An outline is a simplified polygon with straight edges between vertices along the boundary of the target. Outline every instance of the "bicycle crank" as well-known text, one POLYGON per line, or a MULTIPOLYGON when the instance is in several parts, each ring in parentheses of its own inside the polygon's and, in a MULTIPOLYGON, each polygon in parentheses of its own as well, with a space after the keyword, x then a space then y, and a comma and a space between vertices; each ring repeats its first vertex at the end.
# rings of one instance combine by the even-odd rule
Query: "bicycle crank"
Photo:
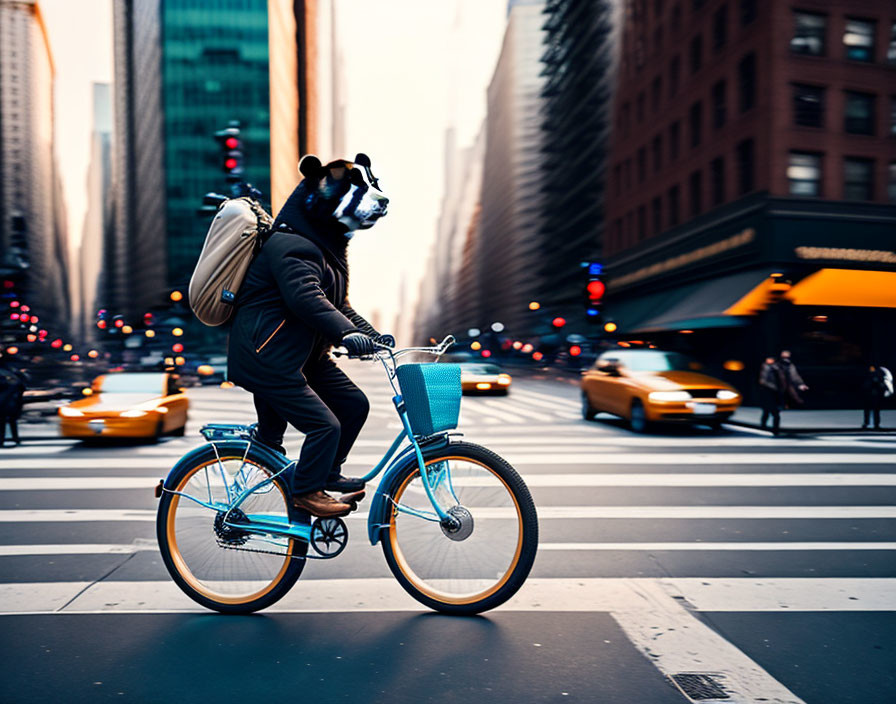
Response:
POLYGON ((323 558, 327 559, 335 557, 344 550, 348 542, 348 531, 345 523, 339 516, 329 518, 317 518, 312 522, 309 542, 313 549, 323 558))

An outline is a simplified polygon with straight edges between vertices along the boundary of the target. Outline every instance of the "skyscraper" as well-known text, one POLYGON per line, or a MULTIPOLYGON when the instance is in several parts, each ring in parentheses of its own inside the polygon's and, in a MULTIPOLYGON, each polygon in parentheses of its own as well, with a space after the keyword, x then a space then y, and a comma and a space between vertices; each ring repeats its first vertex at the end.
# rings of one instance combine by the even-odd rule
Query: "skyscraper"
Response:
POLYGON ((4 278, 16 281, 16 291, 41 319, 41 326, 63 335, 69 323, 69 300, 67 234, 54 150, 54 111, 53 88, 55 68, 47 34, 38 3, 33 0, 19 1, 1 0, 0 6, 0 186, 0 272, 4 278))
POLYGON ((133 317, 164 301, 172 288, 185 291, 208 226, 208 219, 197 215, 204 193, 225 187, 219 151, 212 140, 213 133, 235 119, 241 123, 246 165, 246 178, 268 196, 270 192, 270 114, 268 60, 268 0, 210 0, 201 4, 187 0, 117 0, 115 5, 116 119, 118 182, 118 250, 115 254, 115 301, 111 304, 133 317))

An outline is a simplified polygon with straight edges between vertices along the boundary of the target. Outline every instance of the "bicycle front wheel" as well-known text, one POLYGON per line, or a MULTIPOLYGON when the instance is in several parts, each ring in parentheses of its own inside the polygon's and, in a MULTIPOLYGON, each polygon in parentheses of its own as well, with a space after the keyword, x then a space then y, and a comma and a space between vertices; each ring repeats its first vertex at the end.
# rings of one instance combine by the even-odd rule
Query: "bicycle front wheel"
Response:
POLYGON ((440 502, 456 520, 452 525, 426 520, 413 512, 432 513, 417 465, 412 465, 397 479, 391 494, 393 505, 386 535, 382 542, 386 561, 400 584, 418 601, 438 611, 456 614, 474 614, 491 609, 505 602, 522 586, 530 571, 537 551, 538 527, 536 510, 528 489, 515 470, 503 459, 485 448, 467 443, 453 443, 425 457, 426 470, 440 502))
MULTIPOLYGON (((164 492, 160 503, 157 522, 158 541, 163 560, 173 579, 186 594, 200 604, 223 613, 249 613, 269 606, 286 594, 299 577, 303 568, 307 544, 301 541, 251 533, 229 526, 240 516, 212 510, 178 494, 164 492)), ((233 456, 215 457, 210 458, 184 470, 174 481, 174 490, 207 502, 228 505, 228 488, 237 483, 251 487, 272 476, 271 470, 252 461, 233 456)), ((284 517, 288 515, 287 493, 278 479, 248 497, 239 509, 245 514, 260 514, 284 517)))

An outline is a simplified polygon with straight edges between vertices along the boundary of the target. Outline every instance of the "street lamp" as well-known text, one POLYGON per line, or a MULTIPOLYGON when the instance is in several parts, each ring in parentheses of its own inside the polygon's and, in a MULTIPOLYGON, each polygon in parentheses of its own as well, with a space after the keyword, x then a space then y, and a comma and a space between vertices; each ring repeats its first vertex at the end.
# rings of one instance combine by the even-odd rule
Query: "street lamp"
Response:
POLYGON ((477 337, 481 334, 481 330, 477 328, 473 327, 473 328, 468 329, 467 333, 468 337, 472 338, 477 337))
POLYGON ((174 302, 178 302, 182 300, 183 299, 183 295, 180 291, 176 290, 170 294, 170 299, 174 302))
POLYGON ((535 301, 531 301, 528 305, 529 310, 535 311, 539 310, 541 306, 539 302, 535 301))
POLYGON ((505 328, 504 324, 500 322, 494 322, 491 326, 491 330, 496 333, 498 333, 502 332, 505 328))
POLYGON ((182 336, 184 333, 183 329, 179 327, 176 327, 171 330, 173 336, 178 337, 182 336))

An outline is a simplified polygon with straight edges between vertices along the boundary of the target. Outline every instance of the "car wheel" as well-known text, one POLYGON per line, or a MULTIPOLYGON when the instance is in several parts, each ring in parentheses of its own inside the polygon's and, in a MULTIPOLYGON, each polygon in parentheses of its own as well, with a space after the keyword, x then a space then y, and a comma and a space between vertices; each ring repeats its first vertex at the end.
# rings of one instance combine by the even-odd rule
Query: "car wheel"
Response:
POLYGON ((646 431, 648 427, 648 423, 645 409, 642 402, 638 399, 633 399, 630 412, 630 426, 633 431, 637 433, 642 433, 646 431))
POLYGON ((597 411, 592 407, 586 394, 583 390, 581 393, 582 415, 584 419, 589 421, 594 419, 597 415, 597 411))
POLYGON ((176 437, 183 437, 185 436, 186 426, 184 425, 172 432, 172 435, 176 437))

